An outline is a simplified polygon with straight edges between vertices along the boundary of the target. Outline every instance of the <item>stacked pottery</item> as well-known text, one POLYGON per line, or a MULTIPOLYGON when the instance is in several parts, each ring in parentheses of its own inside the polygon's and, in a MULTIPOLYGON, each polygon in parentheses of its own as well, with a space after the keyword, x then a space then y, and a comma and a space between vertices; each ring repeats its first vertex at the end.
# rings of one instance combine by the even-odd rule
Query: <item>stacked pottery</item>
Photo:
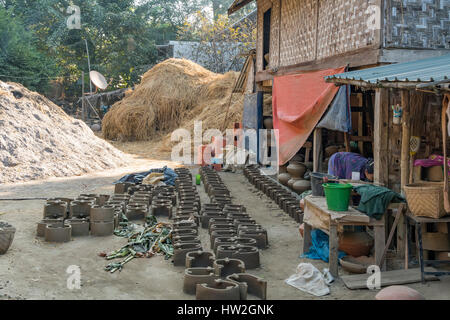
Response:
POLYGON ((304 175, 306 171, 306 166, 300 162, 294 160, 289 162, 289 166, 287 168, 288 173, 291 175, 291 179, 288 182, 288 184, 289 188, 293 189, 295 183, 298 181, 302 180, 304 175))
POLYGON ((291 179, 291 175, 287 172, 287 167, 285 166, 280 166, 279 169, 278 181, 283 185, 287 186, 288 185, 288 181, 291 179))

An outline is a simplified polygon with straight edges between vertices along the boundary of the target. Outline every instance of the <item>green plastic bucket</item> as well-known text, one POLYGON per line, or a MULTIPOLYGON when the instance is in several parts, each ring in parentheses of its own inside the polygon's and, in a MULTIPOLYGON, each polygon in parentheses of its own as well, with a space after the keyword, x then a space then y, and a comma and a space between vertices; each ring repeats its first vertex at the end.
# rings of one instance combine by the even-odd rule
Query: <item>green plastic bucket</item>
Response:
POLYGON ((202 175, 198 174, 196 176, 196 185, 200 185, 201 183, 201 176, 202 175))
POLYGON ((329 210, 334 211, 347 211, 349 206, 349 202, 352 188, 352 185, 348 184, 323 184, 323 186, 328 207, 329 210))

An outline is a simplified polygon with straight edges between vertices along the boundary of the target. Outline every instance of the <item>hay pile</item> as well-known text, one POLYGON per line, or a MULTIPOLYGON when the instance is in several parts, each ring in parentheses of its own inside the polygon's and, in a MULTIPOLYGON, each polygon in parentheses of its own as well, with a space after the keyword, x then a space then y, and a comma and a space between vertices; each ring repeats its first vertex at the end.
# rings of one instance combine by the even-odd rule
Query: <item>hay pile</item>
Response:
POLYGON ((78 175, 93 171, 114 168, 126 163, 127 157, 102 139, 97 138, 91 130, 83 122, 70 117, 49 100, 38 94, 30 91, 18 84, 12 83, 5 83, 0 81, 0 184, 40 179, 48 177, 56 177, 78 175))
MULTIPOLYGON (((141 84, 139 85, 121 101, 115 104, 103 119, 103 132, 104 138, 112 140, 131 141, 161 139, 167 148, 167 142, 170 138, 170 132, 178 128, 184 128, 193 132, 193 122, 203 120, 203 129, 215 128, 221 129, 224 122, 233 87, 239 74, 233 71, 223 75, 214 73, 188 60, 182 59, 169 59, 159 64, 144 74, 141 84)), ((243 94, 234 94, 228 116, 226 120, 226 126, 229 127, 235 122, 241 121, 243 105, 243 94)))

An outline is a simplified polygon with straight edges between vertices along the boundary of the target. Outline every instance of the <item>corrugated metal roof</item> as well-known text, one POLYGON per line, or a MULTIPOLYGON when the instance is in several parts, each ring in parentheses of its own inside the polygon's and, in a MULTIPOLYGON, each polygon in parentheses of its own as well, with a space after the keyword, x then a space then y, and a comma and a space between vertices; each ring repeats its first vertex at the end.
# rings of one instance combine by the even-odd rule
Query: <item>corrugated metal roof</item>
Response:
POLYGON ((326 77, 326 79, 338 79, 363 81, 372 84, 387 82, 436 82, 446 80, 450 78, 450 55, 440 56, 411 62, 388 65, 339 74, 332 76, 326 77))
POLYGON ((250 3, 251 2, 255 0, 234 0, 234 1, 231 5, 228 10, 228 15, 230 15, 235 12, 239 10, 243 7, 250 3))

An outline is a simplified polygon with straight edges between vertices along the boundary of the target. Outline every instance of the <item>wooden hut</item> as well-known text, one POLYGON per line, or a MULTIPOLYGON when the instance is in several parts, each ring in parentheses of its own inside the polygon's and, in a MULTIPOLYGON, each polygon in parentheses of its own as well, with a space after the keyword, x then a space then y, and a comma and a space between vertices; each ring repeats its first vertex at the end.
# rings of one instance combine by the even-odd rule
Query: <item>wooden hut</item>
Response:
MULTIPOLYGON (((255 72, 256 91, 261 96, 272 92, 274 78, 289 75, 347 66, 349 71, 364 69, 380 65, 405 62, 440 56, 450 53, 450 18, 448 14, 450 7, 450 2, 435 0, 400 1, 395 0, 257 0, 257 38, 255 72)), ((313 161, 315 170, 323 169, 323 149, 328 141, 333 140, 345 143, 347 151, 351 140, 357 142, 359 151, 363 154, 373 153, 376 163, 376 181, 395 190, 400 191, 401 140, 390 140, 381 145, 378 140, 396 136, 400 133, 398 126, 391 127, 392 133, 382 137, 377 136, 381 129, 391 125, 388 121, 389 114, 384 115, 385 122, 381 124, 375 114, 381 110, 389 112, 387 107, 401 102, 401 95, 399 91, 379 90, 375 92, 372 87, 359 86, 356 80, 352 84, 351 108, 353 121, 353 130, 347 134, 324 133, 319 128, 314 131, 314 144, 313 161), (389 159, 380 159, 380 147, 384 151, 389 159), (389 170, 378 170, 385 167, 390 162, 389 170)), ((439 98, 434 95, 412 93, 411 101, 418 105, 416 94, 423 100, 430 118, 428 123, 416 123, 415 125, 433 127, 439 119, 433 119, 430 113, 441 112, 432 106, 440 104, 439 98)), ((229 9, 230 15, 253 0, 235 0, 229 9)), ((439 144, 431 134, 428 146, 429 152, 439 144)), ((265 101, 260 97, 257 101, 265 101)))

